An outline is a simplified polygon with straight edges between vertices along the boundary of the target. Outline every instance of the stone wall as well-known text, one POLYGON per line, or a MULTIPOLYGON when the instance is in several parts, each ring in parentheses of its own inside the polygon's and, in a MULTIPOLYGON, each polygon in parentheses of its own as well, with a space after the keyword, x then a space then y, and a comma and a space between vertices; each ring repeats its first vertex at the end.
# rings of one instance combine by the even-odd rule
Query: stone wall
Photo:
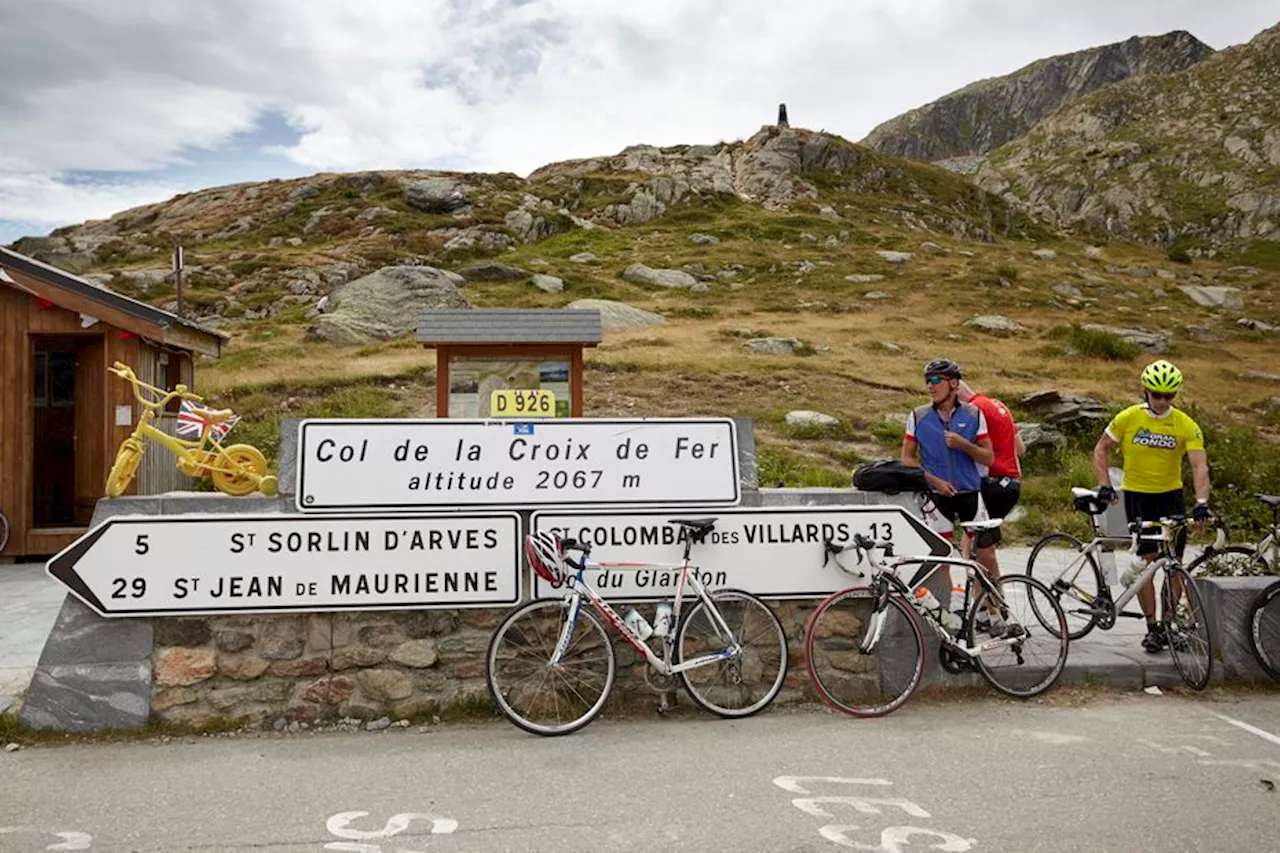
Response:
MULTIPOLYGON (((257 726, 284 717, 290 722, 314 722, 335 717, 421 719, 436 715, 484 713, 492 706, 485 683, 484 658, 491 636, 506 608, 162 618, 154 620, 154 665, 151 702, 152 717, 163 722, 199 726, 233 720, 257 726)), ((781 620, 789 642, 790 669, 779 703, 810 696, 802 649, 804 624, 817 601, 770 602, 781 620)), ((614 636, 619 675, 611 699, 611 705, 634 705, 659 698, 644 685, 644 662, 634 649, 614 636)), ((649 602, 636 608, 651 619, 654 605, 649 602)))

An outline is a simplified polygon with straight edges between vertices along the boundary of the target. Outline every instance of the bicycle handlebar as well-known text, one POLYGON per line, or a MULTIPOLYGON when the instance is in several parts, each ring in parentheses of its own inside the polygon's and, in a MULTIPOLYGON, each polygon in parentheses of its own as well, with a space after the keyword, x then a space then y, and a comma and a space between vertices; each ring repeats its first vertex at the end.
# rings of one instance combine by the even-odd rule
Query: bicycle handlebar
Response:
POLYGON ((824 540, 824 567, 834 556, 837 567, 843 571, 856 577, 865 577, 867 573, 851 569, 843 564, 838 558, 839 554, 852 550, 857 553, 857 561, 860 566, 865 556, 870 565, 877 570, 883 570, 885 566, 883 559, 876 556, 875 551, 882 551, 886 557, 893 557, 893 544, 889 542, 880 542, 862 534, 854 534, 852 544, 837 544, 829 539, 824 540))
POLYGON ((140 380, 129 366, 117 361, 106 370, 130 382, 135 398, 145 407, 155 409, 163 408, 173 398, 178 397, 198 403, 204 402, 202 397, 187 390, 186 385, 178 384, 172 392, 151 385, 140 380), (143 397, 140 391, 140 386, 158 397, 158 400, 150 401, 143 397))

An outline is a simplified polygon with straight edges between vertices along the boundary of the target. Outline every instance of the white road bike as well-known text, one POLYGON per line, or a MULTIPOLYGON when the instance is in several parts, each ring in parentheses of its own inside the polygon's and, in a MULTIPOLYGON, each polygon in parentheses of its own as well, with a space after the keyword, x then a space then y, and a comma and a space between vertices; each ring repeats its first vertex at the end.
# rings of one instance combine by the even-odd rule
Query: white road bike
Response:
POLYGON ((526 535, 526 555, 535 573, 565 591, 563 597, 538 599, 513 608, 494 632, 485 658, 488 689, 500 712, 515 725, 537 735, 563 735, 580 729, 602 712, 617 674, 616 653, 599 616, 583 606, 585 599, 647 663, 644 674, 649 687, 663 695, 658 711, 666 711, 666 696, 677 677, 696 704, 721 717, 746 717, 765 709, 780 692, 788 668, 787 640, 779 619, 770 607, 749 592, 727 589, 707 590, 690 559, 690 549, 714 528, 715 518, 670 520, 681 527, 685 545, 683 562, 672 564, 645 562, 597 562, 589 560, 590 544, 556 536, 557 554, 554 563, 541 558, 526 535), (643 636, 631 628, 588 582, 587 572, 594 570, 659 570, 680 572, 666 630, 643 636), (697 598, 687 607, 685 599, 689 587, 697 598), (656 641, 663 651, 659 656, 648 644, 656 641))

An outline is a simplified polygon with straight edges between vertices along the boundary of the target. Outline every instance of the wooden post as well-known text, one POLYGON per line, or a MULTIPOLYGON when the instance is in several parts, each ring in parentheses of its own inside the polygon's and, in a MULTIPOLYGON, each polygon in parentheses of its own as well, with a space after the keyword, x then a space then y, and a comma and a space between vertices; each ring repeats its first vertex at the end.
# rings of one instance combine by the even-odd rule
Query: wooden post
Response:
POLYGON ((175 241, 175 248, 173 257, 177 304, 176 311, 177 316, 184 317, 184 276, 183 249, 180 241, 175 241))

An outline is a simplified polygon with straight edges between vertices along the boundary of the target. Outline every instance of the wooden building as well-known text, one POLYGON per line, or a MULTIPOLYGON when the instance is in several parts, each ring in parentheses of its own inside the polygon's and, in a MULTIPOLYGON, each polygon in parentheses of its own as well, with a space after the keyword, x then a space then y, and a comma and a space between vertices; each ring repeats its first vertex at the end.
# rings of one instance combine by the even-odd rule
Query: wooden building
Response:
MULTIPOLYGON (((54 554, 85 532, 120 442, 134 429, 139 413, 130 385, 106 370, 115 360, 130 365, 141 380, 166 388, 181 382, 194 386, 194 355, 220 356, 227 336, 43 263, 0 247, 0 511, 9 519, 10 537, 0 557, 54 554)), ((150 447, 146 461, 174 462, 166 450, 150 447)), ((142 493, 149 492, 145 466, 131 488, 142 493)))
POLYGON ((436 351, 437 418, 487 418, 495 415, 489 408, 493 390, 512 389, 549 391, 555 396, 556 417, 581 417, 583 413, 583 348, 596 346, 602 341, 602 315, 598 309, 444 309, 423 311, 417 328, 416 341, 436 351))

